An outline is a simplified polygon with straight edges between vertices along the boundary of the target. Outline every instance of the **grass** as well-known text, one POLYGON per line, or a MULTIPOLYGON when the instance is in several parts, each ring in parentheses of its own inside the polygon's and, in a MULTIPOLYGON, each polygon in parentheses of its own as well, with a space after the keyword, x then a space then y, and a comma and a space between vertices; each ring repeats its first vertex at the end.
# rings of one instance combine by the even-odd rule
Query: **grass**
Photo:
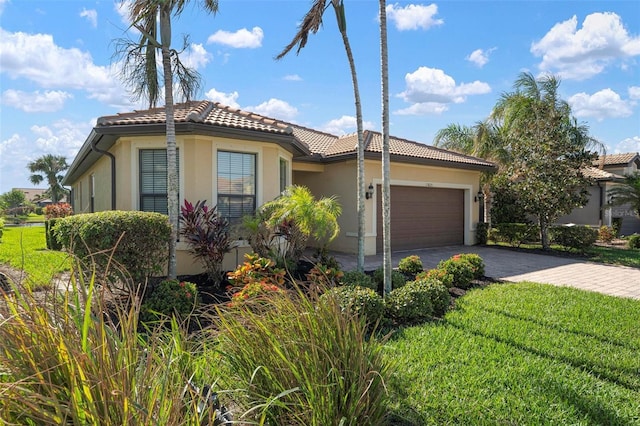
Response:
POLYGON ((5 223, 14 223, 15 220, 19 220, 20 222, 29 223, 45 223, 45 218, 43 214, 38 215, 34 213, 30 213, 27 215, 20 215, 16 217, 12 215, 4 216, 5 223))
POLYGON ((640 302, 567 288, 530 283, 501 284, 468 293, 442 321, 402 330, 387 345, 387 357, 398 365, 391 387, 394 412, 398 420, 394 424, 418 425, 427 424, 595 424, 623 425, 640 423, 640 359, 637 355, 640 348, 640 302))
POLYGON ((46 249, 45 230, 43 226, 29 226, 27 227, 5 227, 3 236, 0 242, 0 263, 9 265, 14 268, 24 271, 26 275, 24 282, 29 284, 33 290, 50 287, 54 275, 70 269, 70 259, 66 253, 46 249))
MULTIPOLYGON (((568 250, 561 246, 557 245, 551 245, 549 254, 567 255, 567 253, 582 257, 586 256, 587 260, 600 263, 640 268, 640 250, 634 249, 628 249, 612 247, 593 246, 586 250, 583 254, 573 250, 568 250)), ((521 250, 539 251, 543 248, 540 244, 526 244, 524 243, 517 247, 521 250)), ((489 245, 504 247, 512 247, 508 243, 496 242, 488 242, 489 245)))

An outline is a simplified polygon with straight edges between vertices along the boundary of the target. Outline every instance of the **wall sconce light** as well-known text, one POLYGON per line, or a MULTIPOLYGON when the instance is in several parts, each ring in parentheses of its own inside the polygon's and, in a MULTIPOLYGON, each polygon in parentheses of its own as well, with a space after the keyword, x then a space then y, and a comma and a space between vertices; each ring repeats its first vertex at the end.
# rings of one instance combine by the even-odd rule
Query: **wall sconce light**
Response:
POLYGON ((474 200, 476 202, 480 202, 484 200, 484 195, 482 191, 477 191, 479 192, 475 195, 474 200))
POLYGON ((368 189, 365 193, 366 200, 367 199, 371 199, 373 196, 374 188, 371 182, 369 186, 368 185, 368 189))

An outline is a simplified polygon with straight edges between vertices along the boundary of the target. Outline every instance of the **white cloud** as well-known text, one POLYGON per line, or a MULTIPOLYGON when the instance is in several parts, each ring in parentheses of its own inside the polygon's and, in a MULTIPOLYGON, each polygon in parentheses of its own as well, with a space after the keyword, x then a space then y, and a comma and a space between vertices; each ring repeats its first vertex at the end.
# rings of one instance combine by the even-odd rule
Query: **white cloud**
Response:
POLYGON ((231 32, 220 30, 210 36, 207 41, 208 44, 213 43, 217 43, 236 48, 256 48, 261 47, 263 38, 264 37, 263 30, 259 27, 255 27, 250 31, 245 28, 239 30, 235 32, 231 32))
POLYGON ((206 99, 216 102, 219 102, 225 105, 235 108, 240 108, 240 106, 237 102, 238 96, 239 98, 239 93, 236 91, 229 93, 220 92, 213 88, 206 92, 205 95, 206 99))
POLYGON ((29 93, 17 90, 9 89, 2 93, 1 103, 16 108, 28 113, 35 112, 52 112, 60 110, 64 107, 64 104, 67 99, 73 98, 73 95, 64 91, 46 91, 42 93, 39 91, 29 93))
POLYGON ((496 48, 492 48, 487 50, 479 49, 474 50, 466 59, 471 62, 475 64, 477 67, 481 68, 489 62, 489 56, 496 48))
POLYGON ((406 30, 411 30, 422 29, 426 30, 434 26, 442 25, 445 22, 441 19, 436 19, 433 17, 437 14, 438 8, 435 3, 427 6, 410 4, 402 8, 397 2, 396 4, 386 6, 386 10, 389 21, 394 22, 397 29, 401 31, 406 30))
POLYGON ((633 152, 640 153, 640 136, 636 136, 628 138, 623 140, 614 146, 614 149, 612 153, 628 153, 633 152))
MULTIPOLYGON (((342 135, 353 132, 357 131, 357 124, 356 117, 344 115, 339 118, 333 119, 321 126, 320 130, 331 134, 338 135, 342 135)), ((373 122, 367 121, 363 121, 363 129, 373 129, 375 126, 373 122)))
POLYGON ((129 15, 130 7, 134 0, 125 0, 121 1, 114 1, 114 8, 119 17, 120 15, 121 22, 129 26, 131 23, 129 15))
POLYGON ((80 13, 80 17, 86 18, 92 26, 92 27, 96 28, 97 26, 97 11, 93 9, 89 10, 88 10, 84 8, 83 9, 80 13))
POLYGON ((204 67, 211 61, 212 55, 208 52, 206 50, 202 44, 190 44, 189 47, 180 57, 183 63, 188 67, 194 69, 200 69, 204 67))
POLYGON ((117 69, 113 66, 101 66, 94 64, 90 54, 75 48, 66 49, 56 45, 51 34, 29 34, 21 32, 11 33, 0 28, 0 62, 3 66, 1 72, 7 74, 13 79, 24 78, 36 83, 42 88, 63 89, 77 89, 89 92, 89 97, 99 99, 104 98, 104 93, 118 94, 121 98, 126 95, 117 76, 117 69))
POLYGON ((581 80, 589 78, 600 73, 608 66, 617 61, 623 61, 627 58, 640 55, 640 36, 633 36, 629 34, 624 26, 620 17, 616 13, 606 12, 590 14, 586 17, 580 29, 575 14, 571 19, 558 23, 546 34, 539 41, 532 44, 531 51, 536 57, 542 57, 542 62, 538 65, 541 71, 557 73, 563 78, 581 80))
POLYGON ((420 67, 415 72, 406 74, 405 78, 406 90, 397 95, 409 103, 417 104, 396 112, 398 114, 423 114, 434 113, 438 114, 448 109, 447 104, 465 102, 467 96, 490 93, 491 89, 488 84, 477 80, 471 83, 465 83, 457 84, 453 78, 445 73, 441 70, 427 67, 420 67))
POLYGON ((634 103, 631 101, 626 101, 621 98, 618 93, 608 88, 590 95, 584 92, 573 95, 568 100, 576 117, 593 117, 600 121, 606 118, 629 117, 632 113, 632 107, 634 103))
POLYGON ((289 81, 302 81, 303 79, 297 74, 291 74, 283 77, 284 80, 289 81))
POLYGON ((293 122, 298 113, 297 109, 285 101, 273 98, 256 106, 247 106, 245 109, 265 116, 274 118, 285 121, 293 122))
POLYGON ((628 88, 628 92, 630 99, 636 100, 640 99, 640 86, 632 86, 628 88))

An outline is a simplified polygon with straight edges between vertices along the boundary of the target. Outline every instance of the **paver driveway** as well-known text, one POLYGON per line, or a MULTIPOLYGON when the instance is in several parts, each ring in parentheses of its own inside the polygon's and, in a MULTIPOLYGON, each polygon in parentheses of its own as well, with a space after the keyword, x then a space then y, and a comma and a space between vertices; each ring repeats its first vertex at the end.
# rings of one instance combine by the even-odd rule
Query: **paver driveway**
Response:
MULTIPOLYGON (((396 252, 392 254, 392 264, 396 267, 400 259, 412 254, 420 256, 425 269, 434 268, 439 261, 458 253, 476 253, 482 257, 485 263, 485 275, 496 279, 515 282, 520 281, 530 281, 565 286, 569 286, 616 296, 640 299, 640 269, 620 266, 608 265, 569 258, 520 252, 504 249, 481 246, 456 246, 447 247, 396 252)), ((355 255, 334 254, 345 270, 355 269, 355 255)), ((382 263, 382 255, 365 257, 365 269, 370 270, 378 268, 382 263)))

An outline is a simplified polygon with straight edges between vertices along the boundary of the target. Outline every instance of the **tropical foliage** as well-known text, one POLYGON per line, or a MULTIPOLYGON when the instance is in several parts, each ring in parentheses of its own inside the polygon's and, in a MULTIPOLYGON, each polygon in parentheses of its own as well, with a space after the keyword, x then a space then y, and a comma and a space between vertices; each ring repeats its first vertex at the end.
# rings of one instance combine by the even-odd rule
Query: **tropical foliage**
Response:
POLYGON ((629 205, 638 217, 640 217, 640 172, 635 172, 637 173, 625 176, 625 180, 612 188, 608 193, 611 199, 607 207, 629 205))
POLYGON ((31 173, 29 178, 31 183, 38 185, 46 180, 48 187, 46 195, 50 197, 53 204, 61 201, 64 197, 68 195, 68 191, 63 187, 61 183, 64 177, 64 173, 69 167, 64 156, 59 156, 48 154, 28 163, 27 167, 31 173))

